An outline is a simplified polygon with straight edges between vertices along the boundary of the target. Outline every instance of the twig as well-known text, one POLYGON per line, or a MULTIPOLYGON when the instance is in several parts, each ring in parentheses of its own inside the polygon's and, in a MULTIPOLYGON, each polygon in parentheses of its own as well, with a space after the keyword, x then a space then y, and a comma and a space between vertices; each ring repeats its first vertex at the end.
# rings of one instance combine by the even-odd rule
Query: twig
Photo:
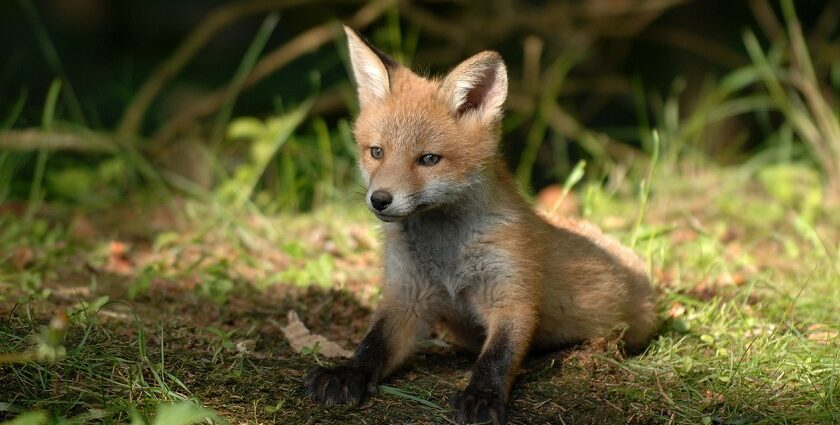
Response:
POLYGON ((604 154, 608 157, 617 162, 633 161, 637 159, 646 160, 638 149, 614 139, 603 133, 592 131, 585 128, 556 102, 552 102, 549 107, 546 113, 546 118, 549 125, 553 130, 567 137, 578 141, 581 146, 596 155, 600 153, 604 154))
MULTIPOLYGON (((838 26, 838 21, 840 21, 840 4, 833 2, 827 2, 813 28, 814 28, 808 36, 809 41, 817 42, 821 40, 832 40, 832 34, 838 26)), ((814 51, 819 51, 815 47, 814 51)))
POLYGON ((187 63, 203 48, 218 31, 236 21, 258 13, 292 7, 307 2, 307 0, 243 0, 238 2, 219 7, 213 10, 176 50, 169 59, 162 63, 146 81, 132 101, 126 110, 118 126, 117 133, 122 134, 137 134, 142 123, 143 116, 151 103, 163 87, 182 70, 187 63))
POLYGON ((539 90, 539 84, 541 71, 540 66, 544 43, 542 39, 532 35, 525 38, 523 45, 523 60, 522 83, 523 91, 533 96, 537 95, 539 90))
POLYGON ((771 6, 767 0, 750 0, 748 3, 753 15, 767 38, 771 40, 775 40, 782 35, 784 30, 771 6))
POLYGON ((652 41, 673 46, 696 55, 707 60, 731 68, 738 68, 748 63, 747 58, 722 44, 713 41, 705 37, 701 34, 689 31, 679 28, 664 28, 651 31, 644 37, 652 41))
POLYGON ((656 380, 657 387, 660 393, 660 394, 666 402, 670 405, 674 405, 674 402, 669 395, 665 392, 663 387, 660 381, 659 375, 658 373, 654 375, 656 380))
POLYGON ((33 362, 36 358, 35 354, 31 352, 25 352, 21 353, 13 352, 11 353, 4 353, 0 354, 0 364, 25 363, 33 362))
MULTIPOLYGON (((647 160, 638 149, 614 139, 605 134, 586 129, 581 123, 562 108, 557 101, 547 103, 544 117, 548 125, 553 131, 578 142, 582 147, 594 154, 604 154, 609 158, 617 162, 632 161, 640 161, 644 164, 647 160)), ((533 114, 536 105, 533 99, 523 95, 511 94, 506 105, 509 110, 524 114, 533 114)))
POLYGON ((87 131, 53 130, 48 131, 34 128, 15 130, 0 132, 0 149, 26 151, 42 149, 53 150, 66 150, 84 152, 93 152, 112 153, 117 151, 119 145, 116 138, 107 134, 87 131))
POLYGON ((224 139, 225 130, 231 118, 237 97, 239 96, 244 80, 252 69, 259 57, 269 37, 276 27, 279 20, 279 13, 272 11, 265 19, 245 53, 231 81, 228 86, 228 92, 225 100, 216 117, 216 121, 211 132, 211 143, 214 151, 220 142, 224 139))
MULTIPOLYGON (((340 33, 339 23, 335 22, 328 22, 312 28, 299 35, 287 43, 261 58, 242 85, 242 91, 246 90, 274 72, 300 56, 313 51, 333 38, 340 33)), ((196 101, 191 108, 185 110, 166 123, 154 136, 154 143, 162 143, 172 139, 182 130, 197 120, 207 116, 220 108, 224 103, 228 93, 229 87, 224 87, 196 101)), ((398 0, 376 0, 359 9, 354 15, 345 21, 350 25, 357 28, 365 27, 386 11, 388 7, 396 4, 398 0)))
POLYGON ((46 28, 34 4, 31 0, 18 0, 19 4, 33 28, 35 36, 44 59, 55 75, 61 80, 64 87, 62 95, 74 120, 83 124, 88 124, 81 105, 81 104, 69 79, 63 64, 46 28))
POLYGON ((439 37, 444 38, 457 45, 462 46, 470 36, 468 30, 461 24, 452 21, 448 21, 410 2, 406 2, 401 5, 400 10, 401 14, 409 21, 419 26, 425 32, 439 37))

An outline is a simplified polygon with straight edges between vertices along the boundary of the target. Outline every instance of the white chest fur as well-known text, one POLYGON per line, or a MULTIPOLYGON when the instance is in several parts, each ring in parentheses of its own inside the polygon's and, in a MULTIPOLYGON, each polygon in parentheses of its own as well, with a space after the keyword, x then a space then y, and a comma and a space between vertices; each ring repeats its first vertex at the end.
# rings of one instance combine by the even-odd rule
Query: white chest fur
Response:
MULTIPOLYGON (((454 301, 463 290, 478 282, 493 283, 511 272, 504 250, 492 243, 489 237, 495 227, 503 224, 503 220, 491 215, 432 213, 426 213, 398 223, 388 225, 397 227, 389 229, 385 255, 386 275, 392 280, 401 280, 408 284, 442 286, 454 301)), ((398 285, 402 282, 393 282, 398 285)))

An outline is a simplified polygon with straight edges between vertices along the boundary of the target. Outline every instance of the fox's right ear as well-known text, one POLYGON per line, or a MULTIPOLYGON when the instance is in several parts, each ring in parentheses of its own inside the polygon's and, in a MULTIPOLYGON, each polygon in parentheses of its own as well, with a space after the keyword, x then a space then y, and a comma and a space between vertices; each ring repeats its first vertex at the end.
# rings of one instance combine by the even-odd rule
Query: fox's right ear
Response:
POLYGON ((502 115, 502 108, 507 96, 508 84, 506 68, 500 55, 492 51, 485 51, 475 55, 461 63, 445 77, 440 87, 440 92, 455 117, 473 117, 485 123, 491 123, 498 122, 502 115))
POLYGON ((389 71, 393 71, 398 65, 395 61, 375 47, 366 42, 359 34, 349 27, 343 26, 347 37, 349 52, 355 80, 360 108, 364 108, 383 100, 390 92, 390 78, 389 71))

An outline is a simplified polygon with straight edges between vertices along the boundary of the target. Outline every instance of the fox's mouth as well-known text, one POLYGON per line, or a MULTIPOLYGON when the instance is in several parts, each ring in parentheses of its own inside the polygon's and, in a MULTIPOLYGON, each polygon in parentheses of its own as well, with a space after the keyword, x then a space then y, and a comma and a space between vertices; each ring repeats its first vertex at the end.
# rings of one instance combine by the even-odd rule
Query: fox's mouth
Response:
POLYGON ((371 208, 370 209, 374 214, 379 219, 384 222, 396 222, 401 221, 416 213, 421 212, 427 211, 435 207, 429 203, 423 203, 416 206, 413 210, 399 214, 391 214, 377 211, 371 208))
POLYGON ((399 215, 391 214, 387 214, 379 212, 373 211, 377 218, 384 222, 395 222, 400 221, 408 217, 410 214, 399 215))

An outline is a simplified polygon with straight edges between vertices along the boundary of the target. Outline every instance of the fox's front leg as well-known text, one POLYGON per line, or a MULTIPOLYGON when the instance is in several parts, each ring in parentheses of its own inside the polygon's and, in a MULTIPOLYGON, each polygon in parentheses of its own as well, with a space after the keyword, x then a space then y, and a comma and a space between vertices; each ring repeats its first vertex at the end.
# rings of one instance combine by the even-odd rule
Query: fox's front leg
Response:
POLYGON ((304 380, 306 391, 311 398, 329 405, 336 404, 360 404, 369 393, 375 390, 376 384, 394 370, 414 351, 417 341, 429 335, 436 315, 435 311, 440 301, 440 295, 437 290, 426 284, 414 283, 397 287, 386 287, 384 296, 376 312, 372 327, 357 349, 352 359, 342 365, 332 368, 316 367, 309 371, 304 380))
MULTIPOLYGON (((502 424, 506 423, 505 405, 513 382, 520 365, 529 348, 531 339, 537 325, 537 312, 535 302, 532 298, 518 300, 505 295, 499 296, 483 294, 475 297, 474 307, 485 322, 487 336, 478 359, 473 367, 471 380, 465 389, 456 393, 450 401, 455 411, 455 419, 460 423, 485 423, 502 424)), ((496 292, 489 288, 490 293, 496 292)))

